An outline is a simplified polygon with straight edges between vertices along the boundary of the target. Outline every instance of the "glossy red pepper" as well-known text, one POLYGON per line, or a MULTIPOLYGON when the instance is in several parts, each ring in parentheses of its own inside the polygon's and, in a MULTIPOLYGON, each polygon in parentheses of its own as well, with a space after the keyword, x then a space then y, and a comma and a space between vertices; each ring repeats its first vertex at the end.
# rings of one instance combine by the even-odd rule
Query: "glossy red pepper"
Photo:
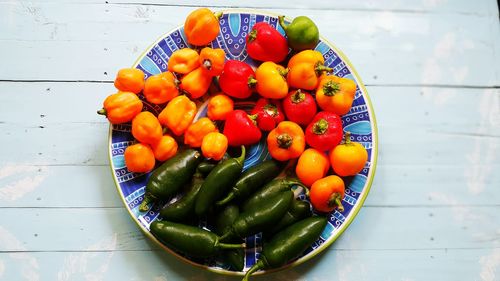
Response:
POLYGON ((247 114, 244 110, 235 110, 228 114, 226 118, 223 134, 227 137, 229 146, 235 146, 248 145, 256 143, 261 139, 262 134, 260 130, 251 118, 247 114))
POLYGON ((257 102, 254 108, 251 113, 252 115, 256 116, 257 125, 261 130, 266 131, 270 131, 276 127, 278 123, 285 120, 285 116, 283 112, 281 104, 279 100, 271 100, 264 98, 260 98, 257 102))
POLYGON ((311 123, 307 126, 305 134, 306 143, 310 146, 317 149, 321 151, 326 151, 331 149, 338 145, 342 140, 343 136, 343 132, 342 123, 340 116, 334 113, 330 112, 323 111, 316 114, 311 123))
POLYGON ((251 66, 243 62, 234 60, 229 60, 225 63, 223 71, 219 78, 219 83, 221 90, 229 96, 242 99, 247 98, 252 94, 252 88, 255 83, 255 73, 251 66))
POLYGON ((314 97, 310 94, 299 89, 290 92, 287 97, 283 101, 283 108, 286 116, 288 120, 292 121, 300 125, 307 126, 315 116, 317 112, 317 108, 316 103, 314 97))
POLYGON ((265 22, 260 22, 255 24, 247 36, 246 41, 248 54, 252 59, 260 61, 270 61, 278 63, 284 60, 288 54, 289 49, 287 41, 285 37, 271 25, 265 22))

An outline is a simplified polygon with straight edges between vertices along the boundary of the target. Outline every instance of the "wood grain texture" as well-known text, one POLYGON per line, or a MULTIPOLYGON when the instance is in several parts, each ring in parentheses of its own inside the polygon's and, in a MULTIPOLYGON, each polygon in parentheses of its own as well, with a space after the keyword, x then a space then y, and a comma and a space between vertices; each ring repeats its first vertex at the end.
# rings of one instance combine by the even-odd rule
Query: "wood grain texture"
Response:
MULTIPOLYGON (((253 280, 402 280, 498 280, 500 275, 500 173, 500 34, 496 1, 434 0, 400 1, 393 0, 341 1, 257 0, 249 2, 221 0, 209 3, 214 10, 238 7, 263 9, 292 16, 307 15, 317 22, 322 34, 345 52, 366 84, 374 107, 379 129, 379 159, 375 179, 365 205, 344 234, 330 247, 312 260, 294 268, 260 277, 253 280)), ((0 0, 0 57, 3 63, 0 73, 0 240, 0 280, 240 280, 211 273, 185 263, 161 249, 144 236, 125 210, 114 185, 108 165, 107 147, 108 123, 95 113, 106 96, 114 92, 112 81, 117 69, 128 66, 159 36, 179 25, 193 8, 204 3, 198 0, 179 1, 135 0, 80 0, 71 2, 58 0, 23 1, 0 0)))
MULTIPOLYGON (((448 85, 499 86, 500 77, 492 62, 500 63, 500 59, 495 50, 500 44, 500 31, 496 17, 461 14, 430 14, 376 11, 315 10, 278 8, 271 11, 292 16, 307 14, 317 22, 322 35, 330 40, 346 54, 356 67, 366 84, 427 85, 448 85)), ((193 7, 149 6, 129 4, 124 5, 38 3, 31 5, 17 3, 0 3, 0 54, 7 67, 0 70, 0 78, 10 80, 80 80, 109 81, 113 79, 117 69, 131 65, 140 54, 158 37, 181 24, 193 7), (93 63, 87 63, 90 56, 93 63), (55 68, 62 70, 54 73, 55 68)))

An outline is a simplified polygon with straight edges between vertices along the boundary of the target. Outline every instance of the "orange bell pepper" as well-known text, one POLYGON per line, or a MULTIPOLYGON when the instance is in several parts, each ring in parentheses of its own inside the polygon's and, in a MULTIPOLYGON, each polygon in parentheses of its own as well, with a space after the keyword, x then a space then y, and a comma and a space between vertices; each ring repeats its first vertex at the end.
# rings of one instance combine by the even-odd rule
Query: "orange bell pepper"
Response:
POLYGON ((281 99, 285 97, 288 93, 288 85, 285 77, 286 77, 288 71, 282 66, 274 63, 275 62, 263 62, 257 69, 255 73, 255 79, 250 79, 249 84, 256 84, 256 89, 258 93, 262 96, 266 98, 275 99, 281 99))
POLYGON ((295 123, 290 121, 281 121, 275 129, 271 130, 267 137, 267 144, 270 155, 275 159, 279 161, 286 161, 290 159, 298 158, 304 151, 305 147, 305 138, 304 133, 301 127, 295 123))
POLYGON ((211 76, 218 76, 222 73, 224 66, 225 58, 225 54, 224 50, 219 48, 215 49, 210 48, 206 47, 201 50, 199 59, 200 63, 211 76))
POLYGON ((234 103, 232 99, 228 96, 224 94, 220 93, 210 98, 207 107, 207 116, 212 120, 225 120, 228 114, 234 110, 234 103))
POLYGON ((344 136, 344 142, 338 145, 331 151, 329 155, 332 167, 335 173, 340 176, 353 176, 359 173, 364 167, 368 159, 368 154, 365 148, 359 143, 355 142, 351 142, 350 137, 350 132, 346 132, 344 136))
POLYGON ((142 91, 145 82, 144 81, 145 76, 143 71, 139 69, 133 68, 124 68, 119 70, 115 79, 114 84, 117 89, 121 91, 132 92, 136 94, 142 91))
POLYGON ((292 56, 289 61, 287 67, 291 68, 298 64, 303 63, 307 63, 315 65, 317 64, 322 65, 324 65, 324 58, 322 54, 318 51, 314 50, 304 50, 292 56))
POLYGON ((330 72, 334 69, 324 66, 324 59, 321 53, 317 51, 311 50, 305 50, 298 53, 291 58, 288 64, 289 71, 287 76, 287 80, 290 87, 295 88, 307 90, 313 90, 317 88, 321 74, 325 72, 330 72))
POLYGON ((158 120, 156 116, 150 112, 146 111, 143 111, 136 116, 132 121, 132 134, 139 142, 152 145, 156 144, 160 140, 162 136, 162 127, 158 120))
POLYGON ((156 160, 161 161, 165 161, 169 159, 174 156, 177 152, 178 148, 178 144, 177 143, 173 137, 167 134, 162 136, 159 142, 152 146, 153 152, 156 159, 156 160))
POLYGON ((158 117, 160 124, 169 128, 175 135, 179 136, 183 134, 192 122, 197 112, 196 104, 192 101, 185 95, 181 95, 172 99, 161 112, 158 117))
POLYGON ((334 75, 330 75, 326 76, 323 76, 320 81, 318 87, 316 91, 316 100, 319 107, 325 111, 333 112, 339 115, 343 115, 347 113, 351 109, 352 105, 355 95, 356 89, 356 85, 354 81, 350 79, 346 78, 341 78, 334 75))
POLYGON ((184 143, 192 147, 201 147, 203 138, 206 135, 211 132, 218 132, 218 130, 214 123, 210 119, 206 117, 202 117, 188 127, 185 133, 184 138, 184 143))
POLYGON ((223 134, 218 132, 210 132, 203 138, 201 148, 202 153, 204 157, 213 159, 217 161, 222 159, 228 147, 228 141, 227 137, 223 134))
POLYGON ((328 213, 336 209, 343 213, 344 208, 342 204, 342 200, 345 195, 345 185, 343 179, 335 175, 331 175, 324 178, 318 180, 313 183, 310 189, 309 193, 310 201, 316 211, 328 213))
POLYGON ((187 74, 181 78, 180 89, 187 93, 192 99, 196 99, 202 97, 208 90, 212 81, 212 76, 210 76, 208 72, 205 71, 204 67, 198 67, 198 68, 187 74))
POLYGON ((168 61, 168 70, 175 73, 186 74, 192 71, 200 66, 199 55, 195 50, 188 48, 183 48, 173 52, 171 56, 168 61))
POLYGON ((184 32, 186 36, 188 43, 197 46, 202 46, 207 45, 216 38, 220 30, 219 18, 222 16, 222 12, 217 13, 215 14, 210 10, 206 8, 199 8, 190 13, 187 17, 184 26, 184 32))
POLYGON ((295 171, 298 177, 302 183, 308 187, 310 187, 315 181, 325 177, 330 167, 330 162, 328 157, 322 152, 316 149, 312 148, 307 148, 301 155, 298 160, 295 171))
POLYGON ((128 170, 132 172, 143 173, 149 172, 154 168, 155 164, 155 158, 152 150, 149 145, 140 143, 136 143, 138 144, 131 145, 126 148, 124 154, 125 164, 128 170))
POLYGON ((171 72, 166 72, 151 76, 146 80, 143 92, 146 100, 154 104, 162 104, 166 102, 179 95, 179 92, 177 86, 178 82, 175 77, 171 72))
POLYGON ((119 124, 128 122, 132 120, 136 115, 140 113, 143 107, 143 103, 142 102, 137 95, 131 92, 118 92, 107 97, 104 101, 102 109, 97 111, 98 114, 106 116, 110 123, 115 124, 119 124))

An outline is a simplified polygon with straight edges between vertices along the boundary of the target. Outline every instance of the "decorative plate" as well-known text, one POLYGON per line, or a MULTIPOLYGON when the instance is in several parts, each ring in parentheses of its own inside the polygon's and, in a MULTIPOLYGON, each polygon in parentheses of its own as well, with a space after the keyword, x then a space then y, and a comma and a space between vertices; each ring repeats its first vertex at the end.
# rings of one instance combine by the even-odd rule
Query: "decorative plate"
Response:
MULTIPOLYGON (((374 112, 365 88, 350 62, 342 53, 324 38, 320 38, 320 42, 315 49, 323 54, 326 65, 334 69, 334 74, 341 77, 348 77, 356 82, 357 88, 354 102, 351 110, 342 117, 344 131, 351 131, 352 140, 360 143, 367 149, 369 157, 364 169, 357 175, 346 181, 346 193, 342 203, 346 209, 342 212, 335 211, 328 216, 328 223, 319 239, 297 259, 289 263, 280 269, 299 264, 313 257, 331 245, 348 226, 361 208, 370 188, 374 175, 377 156, 377 133, 374 112)), ((109 156, 114 179, 119 193, 133 219, 149 238, 155 241, 165 249, 188 263, 216 272, 226 274, 240 275, 245 272, 231 271, 228 265, 217 259, 193 259, 176 252, 161 244, 149 231, 149 224, 156 219, 161 208, 166 203, 156 204, 147 213, 139 212, 138 208, 143 199, 145 187, 149 174, 130 173, 125 166, 123 153, 126 147, 134 143, 130 124, 110 125, 109 138, 109 156)), ((225 50, 227 59, 233 59, 247 62, 254 67, 258 65, 247 54, 245 47, 245 38, 251 28, 255 23, 263 21, 268 22, 284 35, 284 31, 278 24, 277 15, 260 11, 239 9, 225 11, 220 21, 221 28, 218 37, 210 44, 214 48, 221 48, 225 50)), ((134 66, 144 71, 146 77, 166 71, 168 59, 175 50, 188 47, 182 25, 174 30, 164 35, 158 40, 141 55, 134 66)), ((255 263, 261 249, 261 236, 260 234, 247 238, 246 245, 245 271, 255 263)), ((245 162, 245 169, 270 157, 265 146, 265 140, 249 148, 245 162)), ((158 115, 162 110, 161 106, 149 104, 143 99, 145 109, 158 115)), ((253 101, 237 102, 236 107, 249 110, 253 107, 253 101)), ((206 103, 199 105, 198 117, 206 115, 206 103)), ((306 195, 302 194, 297 195, 300 199, 307 200, 306 195)))

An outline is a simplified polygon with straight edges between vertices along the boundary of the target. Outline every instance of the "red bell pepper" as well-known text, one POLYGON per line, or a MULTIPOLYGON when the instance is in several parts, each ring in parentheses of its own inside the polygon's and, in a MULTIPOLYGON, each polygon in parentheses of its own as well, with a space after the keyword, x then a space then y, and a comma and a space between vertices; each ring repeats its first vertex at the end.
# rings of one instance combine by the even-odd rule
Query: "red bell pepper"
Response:
POLYGON ((299 89, 290 92, 287 97, 283 101, 283 108, 286 116, 288 120, 292 121, 300 125, 307 126, 315 116, 317 112, 317 108, 315 100, 312 95, 299 89))
POLYGON ((270 131, 275 128, 277 124, 285 120, 285 117, 283 113, 282 107, 279 100, 271 100, 264 98, 260 98, 257 102, 254 108, 251 113, 252 115, 256 116, 257 125, 261 130, 266 131, 270 131))
POLYGON ((229 146, 235 146, 248 145, 256 143, 261 139, 262 134, 261 132, 252 119, 248 116, 246 112, 242 110, 234 110, 227 115, 224 127, 223 134, 227 137, 229 146))
POLYGON ((271 61, 277 63, 282 62, 288 54, 289 49, 288 47, 288 43, 285 37, 271 25, 265 22, 260 22, 255 24, 247 36, 246 41, 248 55, 254 60, 263 61, 271 61))
POLYGON ((252 93, 252 88, 256 82, 255 77, 255 73, 251 66, 243 62, 234 60, 228 60, 224 65, 223 71, 219 78, 219 84, 222 91, 228 95, 235 98, 244 99, 249 97, 252 93))
POLYGON ((342 140, 343 136, 343 132, 342 123, 340 116, 334 113, 330 112, 323 111, 316 114, 311 123, 307 126, 305 134, 306 143, 310 146, 317 149, 321 151, 326 151, 331 149, 338 145, 342 140))

